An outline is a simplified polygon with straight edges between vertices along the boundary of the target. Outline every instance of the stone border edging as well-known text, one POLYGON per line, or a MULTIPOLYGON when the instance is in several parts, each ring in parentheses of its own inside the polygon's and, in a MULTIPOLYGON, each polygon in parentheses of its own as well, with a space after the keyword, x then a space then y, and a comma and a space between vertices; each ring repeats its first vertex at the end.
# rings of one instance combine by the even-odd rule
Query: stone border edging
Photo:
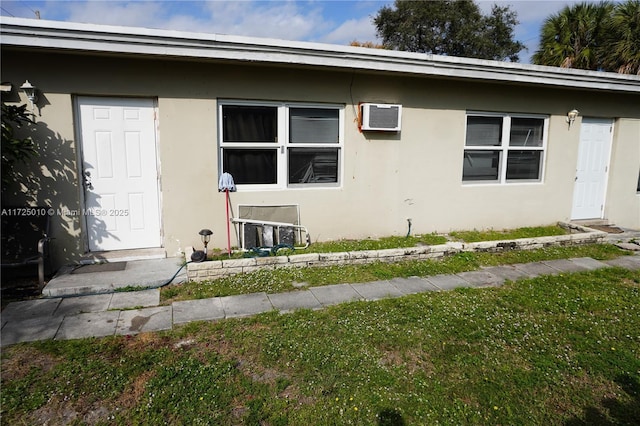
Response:
MULTIPOLYGON (((261 257, 209 261, 187 264, 187 281, 199 281, 216 279, 238 274, 254 272, 258 270, 291 267, 302 267, 325 266, 352 264, 364 264, 376 262, 395 262, 441 258, 445 256, 462 252, 499 252, 513 250, 530 250, 548 247, 599 243, 603 242, 608 233, 595 230, 578 225, 560 222, 558 225, 572 232, 566 235, 491 241, 470 243, 456 242, 449 242, 440 245, 412 247, 378 250, 326 253, 310 253, 297 255, 261 257)), ((190 252, 185 255, 190 259, 190 252)))

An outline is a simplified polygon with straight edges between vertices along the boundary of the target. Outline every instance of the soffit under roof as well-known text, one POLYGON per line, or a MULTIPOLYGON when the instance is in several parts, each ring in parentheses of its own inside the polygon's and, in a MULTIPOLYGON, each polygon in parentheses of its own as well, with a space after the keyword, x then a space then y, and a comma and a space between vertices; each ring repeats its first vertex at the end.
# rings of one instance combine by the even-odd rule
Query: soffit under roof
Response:
POLYGON ((196 33, 129 27, 121 27, 28 19, 1 17, 0 30, 3 48, 34 49, 115 56, 131 55, 178 60, 201 61, 247 62, 292 67, 330 68, 336 70, 357 70, 365 72, 420 76, 428 76, 476 81, 485 81, 633 93, 640 93, 640 76, 634 76, 600 72, 474 59, 326 44, 200 33, 196 33))

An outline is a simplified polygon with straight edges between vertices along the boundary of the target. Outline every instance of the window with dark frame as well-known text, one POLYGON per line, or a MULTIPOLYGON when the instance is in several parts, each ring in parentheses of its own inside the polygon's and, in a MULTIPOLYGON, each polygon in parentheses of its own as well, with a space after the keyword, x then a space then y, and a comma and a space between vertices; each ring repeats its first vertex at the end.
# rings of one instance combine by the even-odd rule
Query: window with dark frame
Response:
POLYGON ((469 113, 467 117, 465 146, 463 160, 463 182, 490 183, 537 182, 542 180, 543 163, 546 146, 546 136, 547 118, 539 116, 528 116, 484 113, 469 113))
POLYGON ((233 177, 236 185, 254 185, 284 187, 309 185, 314 186, 336 186, 339 182, 339 169, 342 149, 343 106, 338 106, 274 103, 259 103, 224 101, 220 103, 221 134, 220 145, 222 171, 230 173, 233 177))

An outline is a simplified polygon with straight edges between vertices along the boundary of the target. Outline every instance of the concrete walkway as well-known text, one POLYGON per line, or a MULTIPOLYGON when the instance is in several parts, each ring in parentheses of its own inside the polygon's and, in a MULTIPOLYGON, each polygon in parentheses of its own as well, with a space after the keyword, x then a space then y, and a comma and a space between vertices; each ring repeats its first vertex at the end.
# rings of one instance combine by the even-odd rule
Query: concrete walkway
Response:
POLYGON ((142 332, 168 330, 177 325, 195 321, 210 321, 249 316, 274 310, 284 313, 303 308, 317 309, 345 302, 360 300, 370 301, 432 291, 440 291, 463 287, 481 287, 500 286, 506 281, 552 274, 580 272, 614 266, 636 270, 640 270, 640 251, 632 256, 624 256, 613 260, 601 262, 590 258, 578 258, 491 267, 480 270, 449 275, 440 275, 425 277, 396 278, 391 280, 356 284, 342 284, 308 288, 304 290, 273 294, 259 293, 175 302, 168 306, 160 306, 160 289, 71 297, 47 298, 10 303, 1 313, 1 345, 5 346, 21 342, 51 339, 60 340, 135 334, 142 332))
POLYGON ((172 283, 178 283, 186 281, 186 269, 181 267, 182 259, 176 258, 163 258, 159 259, 153 259, 129 261, 119 261, 111 263, 106 263, 63 268, 47 283, 42 291, 44 297, 56 297, 79 296, 90 294, 98 294, 124 290, 131 287, 148 288, 160 287, 173 278, 172 283))

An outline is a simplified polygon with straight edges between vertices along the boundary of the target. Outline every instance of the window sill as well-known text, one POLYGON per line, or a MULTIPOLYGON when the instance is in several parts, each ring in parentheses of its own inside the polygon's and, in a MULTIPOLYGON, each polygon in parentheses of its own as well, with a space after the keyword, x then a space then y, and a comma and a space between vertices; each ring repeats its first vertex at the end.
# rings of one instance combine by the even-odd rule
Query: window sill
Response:
POLYGON ((485 186, 530 186, 541 185, 545 183, 542 181, 510 181, 506 182, 488 181, 482 182, 484 181, 470 181, 466 182, 462 182, 462 186, 466 187, 485 186))

